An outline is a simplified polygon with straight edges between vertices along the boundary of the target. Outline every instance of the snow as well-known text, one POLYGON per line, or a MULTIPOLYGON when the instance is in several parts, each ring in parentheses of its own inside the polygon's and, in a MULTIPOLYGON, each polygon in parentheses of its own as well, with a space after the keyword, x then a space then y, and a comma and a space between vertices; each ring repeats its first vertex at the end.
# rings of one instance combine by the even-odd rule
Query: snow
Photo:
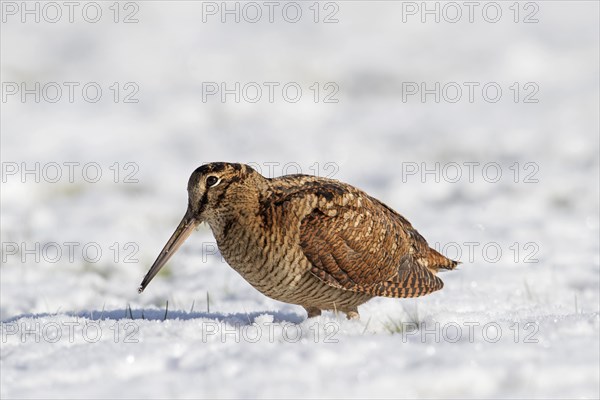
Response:
MULTIPOLYGON (((421 2, 355 2, 320 3, 320 19, 336 9, 337 24, 313 23, 312 3, 301 3, 303 18, 290 24, 275 13, 276 22, 220 22, 220 15, 202 14, 202 2, 137 2, 139 23, 113 23, 112 2, 99 2, 103 13, 99 23, 86 23, 77 7, 71 24, 65 7, 60 22, 23 22, 2 4, 1 47, 3 93, 1 127, 2 188, 1 201, 2 264, 0 268, 1 398, 230 398, 234 397, 529 398, 600 398, 599 103, 599 7, 597 2, 536 2, 538 23, 513 23, 512 3, 499 3, 503 15, 498 23, 486 23, 477 7, 473 24, 463 19, 454 23, 401 14, 404 8, 421 2), (208 227, 201 226, 141 295, 136 294, 140 281, 186 210, 188 174, 205 161, 251 162, 269 176, 300 171, 334 177, 362 188, 406 216, 433 247, 464 262, 457 271, 443 273, 444 290, 419 299, 375 299, 360 307, 361 320, 349 321, 331 311, 308 321, 302 308, 263 297, 222 261, 208 227), (256 81, 264 96, 256 103, 206 96, 206 82, 227 83, 228 88, 256 81), (55 103, 7 94, 7 83, 58 83, 64 96, 55 103), (433 101, 433 95, 403 98, 410 83, 463 88, 461 101, 433 101), (502 87, 502 97, 496 104, 482 99, 480 88, 491 81, 502 87), (286 102, 279 88, 294 81, 304 90, 298 103, 286 102), (102 98, 94 104, 82 98, 80 89, 90 81, 102 87, 102 98), (318 82, 321 101, 337 83, 336 103, 313 102, 313 83, 318 82), (268 102, 266 82, 280 82, 273 102, 268 102), (135 86, 125 86, 129 81, 137 85, 136 103, 122 102, 135 86), (478 82, 474 101, 469 103, 467 82, 478 82), (72 104, 64 82, 78 82, 72 104), (513 82, 518 82, 520 102, 513 102, 513 82), (537 86, 536 103, 522 102, 537 86), (118 81, 119 101, 113 102, 113 83, 118 81), (57 167, 61 178, 52 182, 57 167)), ((520 20, 534 10, 520 3, 520 20)), ((135 9, 120 8, 120 20, 135 9)))

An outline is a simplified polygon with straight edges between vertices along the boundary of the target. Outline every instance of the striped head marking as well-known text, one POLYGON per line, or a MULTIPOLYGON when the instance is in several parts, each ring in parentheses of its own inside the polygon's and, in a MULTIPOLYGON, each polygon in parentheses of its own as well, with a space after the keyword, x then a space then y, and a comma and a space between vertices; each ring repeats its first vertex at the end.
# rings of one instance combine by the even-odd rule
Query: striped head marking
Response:
POLYGON ((196 219, 201 222, 209 222, 225 208, 230 207, 232 203, 241 202, 256 189, 256 181, 261 176, 252 168, 243 164, 216 162, 203 165, 198 168, 192 173, 188 182, 188 212, 196 219))

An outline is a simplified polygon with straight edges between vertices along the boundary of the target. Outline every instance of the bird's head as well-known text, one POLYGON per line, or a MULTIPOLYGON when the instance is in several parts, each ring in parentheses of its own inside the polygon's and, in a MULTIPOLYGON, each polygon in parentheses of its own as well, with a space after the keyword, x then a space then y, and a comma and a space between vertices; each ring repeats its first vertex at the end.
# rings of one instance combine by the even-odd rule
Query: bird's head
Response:
POLYGON ((188 182, 188 208, 182 220, 160 253, 143 280, 138 290, 141 293, 153 278, 185 241, 200 223, 206 222, 213 228, 218 225, 225 217, 238 209, 243 209, 245 204, 256 201, 260 187, 264 182, 265 178, 249 166, 242 164, 216 162, 203 165, 196 169, 191 175, 188 182))

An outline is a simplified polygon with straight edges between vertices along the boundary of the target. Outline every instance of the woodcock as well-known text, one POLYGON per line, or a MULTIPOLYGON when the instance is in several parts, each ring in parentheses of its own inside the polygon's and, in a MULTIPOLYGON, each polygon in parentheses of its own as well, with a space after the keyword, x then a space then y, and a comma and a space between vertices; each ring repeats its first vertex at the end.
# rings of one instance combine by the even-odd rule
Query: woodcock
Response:
POLYGON ((303 306, 310 317, 320 315, 322 310, 335 310, 345 312, 348 318, 358 318, 358 306, 376 296, 403 298, 426 295, 442 288, 444 283, 436 275, 440 269, 453 270, 458 263, 445 257, 427 245, 426 241, 405 218, 383 203, 351 185, 330 179, 306 175, 289 175, 271 179, 266 178, 247 165, 217 162, 201 166, 192 173, 188 183, 188 207, 184 217, 144 278, 139 289, 140 294, 153 278, 200 223, 207 222, 213 233, 222 256, 242 277, 263 294, 277 300, 303 306))

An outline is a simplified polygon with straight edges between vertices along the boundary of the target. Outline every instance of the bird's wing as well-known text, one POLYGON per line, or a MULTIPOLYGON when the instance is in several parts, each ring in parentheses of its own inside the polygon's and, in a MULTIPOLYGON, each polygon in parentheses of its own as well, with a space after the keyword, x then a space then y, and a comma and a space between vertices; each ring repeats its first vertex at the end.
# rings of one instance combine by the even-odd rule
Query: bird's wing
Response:
POLYGON ((401 297, 415 297, 427 294, 442 288, 444 283, 420 262, 420 253, 429 248, 426 242, 404 218, 380 202, 359 191, 339 193, 335 196, 328 196, 317 201, 317 205, 300 223, 300 245, 305 255, 311 263, 311 273, 328 284, 337 288, 370 294, 374 296, 401 297))

